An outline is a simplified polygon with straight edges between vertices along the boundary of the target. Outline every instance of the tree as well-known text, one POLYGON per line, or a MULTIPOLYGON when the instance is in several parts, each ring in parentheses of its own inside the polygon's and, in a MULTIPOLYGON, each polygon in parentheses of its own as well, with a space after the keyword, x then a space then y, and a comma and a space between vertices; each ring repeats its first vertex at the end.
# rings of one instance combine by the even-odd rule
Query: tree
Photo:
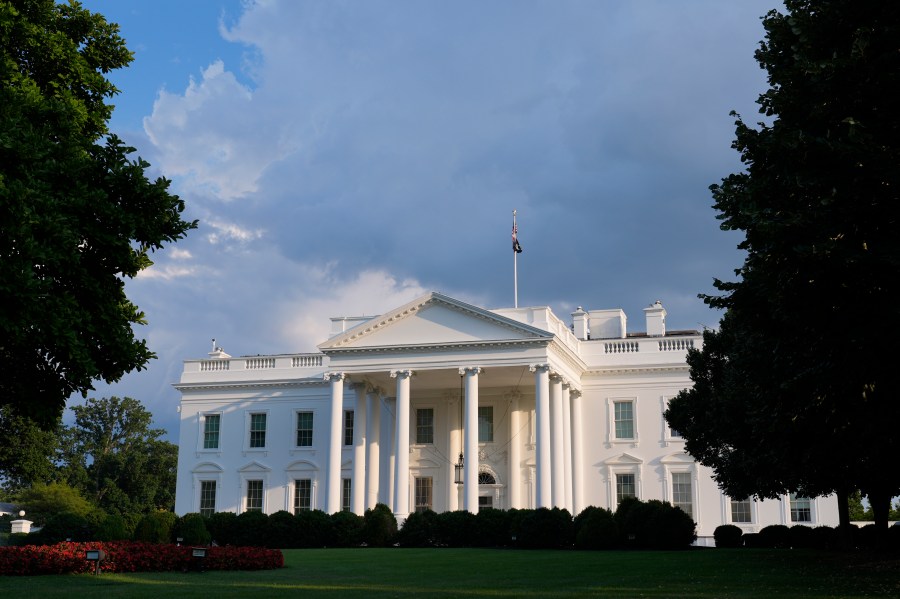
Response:
POLYGON ((174 508, 174 490, 177 465, 177 447, 173 444, 159 439, 165 431, 152 428, 152 415, 136 399, 114 397, 89 400, 84 405, 71 407, 76 417, 71 433, 75 443, 69 457, 72 462, 67 465, 68 471, 77 473, 83 470, 86 474, 86 491, 100 507, 112 513, 127 514, 174 508))
POLYGON ((161 177, 151 182, 146 176, 147 162, 129 157, 134 151, 108 132, 107 124, 114 106, 105 102, 119 91, 104 76, 133 60, 116 26, 82 8, 77 2, 58 4, 53 0, 0 0, 0 279, 0 371, 0 404, 8 404, 47 427, 53 426, 73 392, 86 396, 96 378, 114 382, 155 357, 144 340, 136 339, 132 326, 144 323, 144 315, 125 295, 124 282, 152 264, 149 254, 185 236, 196 224, 181 219, 185 203, 168 192, 169 181, 161 177))
POLYGON ((12 494, 36 482, 46 483, 55 479, 56 469, 54 458, 59 443, 57 431, 60 425, 57 420, 56 430, 43 430, 32 421, 19 415, 11 405, 0 406, 0 477, 5 494, 12 494))
POLYGON ((763 19, 766 36, 755 57, 768 74, 769 89, 759 97, 760 112, 770 120, 752 129, 737 116, 735 143, 746 169, 711 187, 723 229, 743 231, 746 257, 735 282, 714 281, 721 296, 702 296, 711 307, 726 309, 719 330, 704 333, 704 349, 688 354, 694 387, 673 399, 665 417, 686 439, 686 450, 714 471, 718 483, 732 497, 772 497, 791 491, 810 496, 838 492, 843 523, 848 520, 847 497, 856 488, 869 498, 877 525, 886 528, 890 498, 900 492, 900 473, 895 462, 900 442, 895 430, 900 414, 892 355, 884 341, 900 329, 900 311, 893 309, 893 285, 900 276, 900 244, 896 233, 900 210, 900 136, 900 52, 900 5, 866 0, 786 0, 786 14, 771 10, 763 19))
POLYGON ((19 493, 17 497, 17 502, 26 512, 26 516, 37 524, 42 525, 50 517, 64 513, 69 513, 81 516, 87 516, 95 507, 80 494, 78 490, 64 483, 53 482, 49 484, 37 483, 19 493))

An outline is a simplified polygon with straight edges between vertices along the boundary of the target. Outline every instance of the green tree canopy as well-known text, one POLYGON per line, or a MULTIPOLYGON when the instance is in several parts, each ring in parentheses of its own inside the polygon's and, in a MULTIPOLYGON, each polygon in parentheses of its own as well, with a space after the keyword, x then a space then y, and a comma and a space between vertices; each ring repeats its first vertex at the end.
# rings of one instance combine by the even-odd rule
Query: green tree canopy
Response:
POLYGON ((721 295, 704 297, 709 306, 726 309, 719 331, 706 331, 703 349, 688 356, 694 387, 673 399, 665 418, 686 437, 686 450, 714 471, 718 482, 732 497, 772 497, 792 490, 810 496, 834 492, 845 498, 857 488, 870 498, 877 522, 886 526, 890 497, 900 492, 900 470, 896 466, 900 437, 895 433, 900 414, 893 356, 884 342, 900 329, 900 311, 892 309, 894 284, 900 277, 900 239, 898 231, 900 176, 900 4, 870 0, 786 0, 786 14, 772 11, 763 18, 766 36, 755 56, 768 74, 769 88, 757 101, 768 122, 751 127, 737 117, 735 147, 747 169, 711 187, 723 229, 744 231, 746 257, 735 282, 714 282, 721 295))
POLYGON ((2 488, 6 494, 12 494, 36 482, 48 483, 56 479, 55 457, 59 446, 58 432, 60 427, 58 420, 54 430, 44 430, 29 419, 18 415, 12 405, 0 406, 0 480, 2 488))
POLYGON ((161 177, 151 182, 146 176, 147 162, 129 157, 134 151, 108 132, 107 126, 113 107, 106 101, 118 92, 105 75, 129 64, 132 58, 116 26, 74 2, 59 4, 52 0, 0 0, 0 261, 0 371, 0 404, 13 404, 19 412, 51 428, 61 414, 68 397, 76 392, 86 395, 95 380, 115 381, 131 370, 143 368, 154 355, 131 327, 144 323, 144 314, 125 296, 124 281, 152 264, 148 254, 183 237, 196 223, 182 220, 183 201, 168 192, 169 182, 161 177))

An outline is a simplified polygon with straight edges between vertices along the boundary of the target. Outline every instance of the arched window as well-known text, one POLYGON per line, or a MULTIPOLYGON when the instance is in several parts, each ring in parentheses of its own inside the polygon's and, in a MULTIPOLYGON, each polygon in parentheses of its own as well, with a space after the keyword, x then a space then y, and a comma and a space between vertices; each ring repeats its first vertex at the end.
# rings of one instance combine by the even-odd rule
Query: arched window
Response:
POLYGON ((493 475, 487 472, 480 472, 478 476, 478 485, 493 485, 497 483, 493 475))

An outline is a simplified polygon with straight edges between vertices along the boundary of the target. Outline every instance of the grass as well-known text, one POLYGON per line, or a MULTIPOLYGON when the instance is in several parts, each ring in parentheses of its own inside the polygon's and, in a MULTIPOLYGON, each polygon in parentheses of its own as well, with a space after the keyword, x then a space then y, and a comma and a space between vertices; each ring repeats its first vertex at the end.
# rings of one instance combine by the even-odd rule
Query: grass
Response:
POLYGON ((820 598, 825 597, 900 597, 900 560, 863 555, 789 550, 728 550, 700 549, 676 552, 604 552, 437 549, 324 549, 285 551, 285 569, 251 572, 158 573, 12 577, 0 577, 0 597, 26 596, 36 598, 100 596, 104 599, 112 597, 204 597, 208 599, 301 595, 305 598, 327 597, 427 597, 435 599, 458 597, 623 597, 743 598, 756 597, 820 598))

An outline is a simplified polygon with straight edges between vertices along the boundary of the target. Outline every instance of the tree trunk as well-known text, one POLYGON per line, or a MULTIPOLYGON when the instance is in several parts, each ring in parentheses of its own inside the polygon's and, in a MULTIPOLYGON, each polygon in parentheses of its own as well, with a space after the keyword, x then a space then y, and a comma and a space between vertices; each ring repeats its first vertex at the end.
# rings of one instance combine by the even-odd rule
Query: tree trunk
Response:
POLYGON ((842 527, 846 527, 850 525, 849 502, 849 491, 842 489, 835 492, 836 494, 838 504, 839 526, 842 527))
POLYGON ((881 491, 869 492, 868 499, 873 512, 875 525, 876 549, 881 550, 885 549, 887 545, 888 522, 891 503, 891 494, 881 491))

